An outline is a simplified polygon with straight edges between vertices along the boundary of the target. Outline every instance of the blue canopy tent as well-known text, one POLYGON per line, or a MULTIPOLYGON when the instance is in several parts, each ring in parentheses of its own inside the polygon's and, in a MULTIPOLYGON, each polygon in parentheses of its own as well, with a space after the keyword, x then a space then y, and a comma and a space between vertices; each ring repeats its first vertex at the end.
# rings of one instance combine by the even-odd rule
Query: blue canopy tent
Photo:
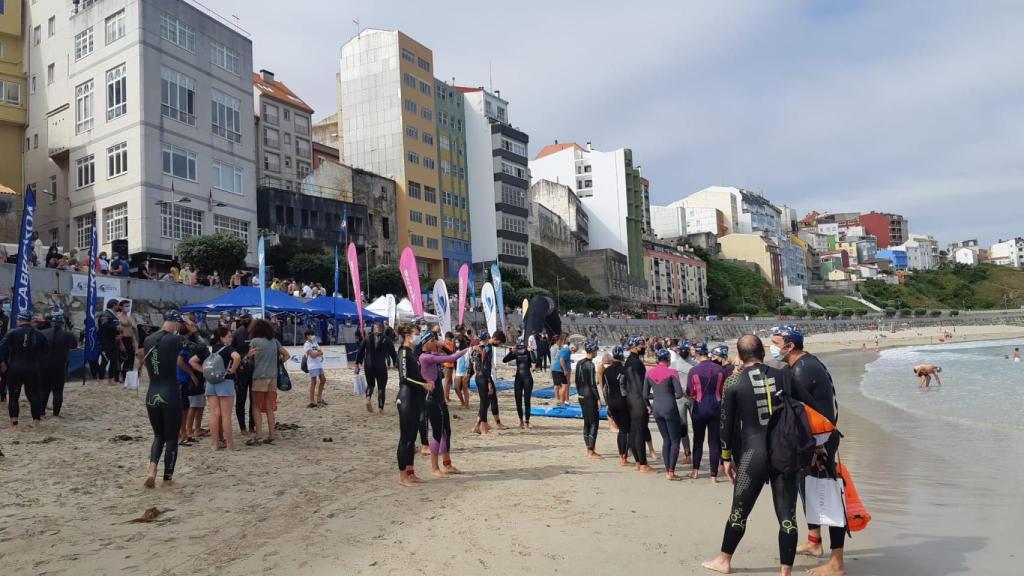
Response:
MULTIPOLYGON (((261 306, 259 289, 254 287, 238 287, 208 302, 183 306, 181 310, 185 312, 212 313, 216 312, 236 310, 244 308, 257 308, 261 306)), ((268 289, 266 293, 266 308, 268 312, 279 313, 307 314, 311 312, 306 304, 282 292, 268 289)))
MULTIPOLYGON (((336 319, 347 322, 354 322, 358 320, 358 313, 356 305, 353 301, 343 298, 337 298, 329 296, 320 296, 303 304, 311 315, 336 319)), ((364 321, 371 324, 388 320, 385 316, 369 312, 364 306, 363 313, 364 321)))

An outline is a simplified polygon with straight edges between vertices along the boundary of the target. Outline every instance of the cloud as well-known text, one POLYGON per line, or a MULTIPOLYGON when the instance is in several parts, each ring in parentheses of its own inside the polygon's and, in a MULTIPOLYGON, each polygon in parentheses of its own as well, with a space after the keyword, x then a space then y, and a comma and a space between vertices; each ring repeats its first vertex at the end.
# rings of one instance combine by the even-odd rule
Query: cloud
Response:
POLYGON ((1024 5, 1012 2, 677 2, 527 2, 516 4, 445 3, 429 7, 411 1, 366 3, 309 0, 292 4, 303 30, 300 42, 281 34, 280 22, 265 18, 259 3, 225 0, 213 7, 223 13, 236 13, 253 36, 256 68, 269 67, 323 115, 335 107, 334 81, 340 45, 355 33, 354 17, 367 27, 399 28, 433 49, 437 76, 467 85, 493 85, 509 100, 511 121, 531 135, 533 151, 554 140, 592 141, 597 148, 631 147, 652 184, 653 201, 666 203, 711 184, 731 184, 761 190, 772 200, 801 210, 898 211, 909 217, 913 232, 936 234, 944 242, 978 236, 984 242, 1024 233, 1018 219, 1024 155, 1024 75, 1019 74, 1024 45, 1024 5))

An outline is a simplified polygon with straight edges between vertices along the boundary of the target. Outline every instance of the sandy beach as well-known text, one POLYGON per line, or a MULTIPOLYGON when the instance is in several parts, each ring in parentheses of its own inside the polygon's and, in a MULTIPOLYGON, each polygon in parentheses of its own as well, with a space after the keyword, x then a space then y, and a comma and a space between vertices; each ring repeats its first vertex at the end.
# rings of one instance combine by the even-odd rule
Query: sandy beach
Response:
MULTIPOLYGON (((305 409, 306 386, 300 372, 293 375, 295 390, 280 397, 279 422, 299 424, 298 430, 281 432, 277 445, 214 453, 208 441, 180 449, 175 490, 143 490, 142 485, 151 436, 141 393, 95 384, 68 383, 63 419, 46 419, 40 429, 0 427, 0 442, 7 457, 0 464, 6 490, 0 496, 0 567, 4 575, 67 574, 523 574, 610 574, 639 569, 648 574, 706 574, 699 563, 717 553, 731 496, 730 483, 710 484, 706 476, 675 483, 618 467, 613 436, 603 421, 598 441, 599 461, 585 460, 581 421, 534 418, 534 431, 507 430, 488 438, 470 434, 475 412, 454 408, 454 461, 466 474, 407 489, 397 486, 397 418, 390 398, 383 417, 366 413, 362 399, 351 396, 351 372, 331 374, 327 408, 305 409), (165 511, 155 523, 130 523, 152 506, 165 511)), ((1015 574, 1012 519, 1020 520, 1021 499, 984 460, 985 435, 933 425, 862 397, 858 387, 865 362, 875 357, 858 351, 827 356, 841 402, 842 453, 875 520, 869 528, 847 541, 849 574, 1015 574)), ((777 574, 777 527, 766 487, 733 564, 738 574, 777 574)), ((503 423, 516 424, 512 393, 501 394, 503 423)), ((417 470, 428 476, 429 458, 417 456, 417 470)), ((814 564, 813 559, 797 558, 797 572, 814 564)), ((1020 458, 1000 472, 1020 472, 1020 458)), ((388 388, 392 399, 397 386, 394 373, 388 388)), ((547 376, 538 374, 538 386, 548 386, 547 376)), ((661 439, 653 425, 656 448, 661 439)))

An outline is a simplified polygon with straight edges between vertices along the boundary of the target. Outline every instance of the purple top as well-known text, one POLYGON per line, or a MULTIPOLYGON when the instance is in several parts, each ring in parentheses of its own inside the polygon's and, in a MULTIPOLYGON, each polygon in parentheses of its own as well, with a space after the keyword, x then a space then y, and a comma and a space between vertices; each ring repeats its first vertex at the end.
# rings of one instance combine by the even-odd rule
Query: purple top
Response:
POLYGON ((425 352, 419 355, 419 360, 422 378, 427 382, 433 382, 437 379, 438 373, 438 365, 445 362, 451 362, 455 361, 470 351, 470 348, 466 348, 456 353, 451 355, 430 354, 425 352))

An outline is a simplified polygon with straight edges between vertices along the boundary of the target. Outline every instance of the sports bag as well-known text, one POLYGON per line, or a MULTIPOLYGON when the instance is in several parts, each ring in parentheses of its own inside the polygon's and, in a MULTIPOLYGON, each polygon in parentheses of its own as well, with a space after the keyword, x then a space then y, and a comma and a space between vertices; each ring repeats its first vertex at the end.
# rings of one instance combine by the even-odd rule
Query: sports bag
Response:
POLYGON ((803 404, 789 396, 783 389, 774 396, 777 404, 771 414, 768 426, 768 443, 770 466, 777 472, 784 474, 794 474, 810 465, 816 445, 803 404))
POLYGON ((213 384, 218 384, 222 382, 226 379, 227 371, 223 358, 219 352, 224 349, 222 347, 218 352, 210 355, 203 361, 203 376, 206 382, 213 384))

